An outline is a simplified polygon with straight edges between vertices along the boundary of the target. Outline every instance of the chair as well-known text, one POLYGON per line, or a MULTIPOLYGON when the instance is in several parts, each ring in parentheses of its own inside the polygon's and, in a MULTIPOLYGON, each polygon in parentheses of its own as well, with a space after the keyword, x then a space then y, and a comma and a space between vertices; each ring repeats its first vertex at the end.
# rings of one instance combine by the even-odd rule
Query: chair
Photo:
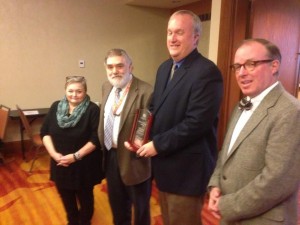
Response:
MULTIPOLYGON (((7 125, 10 109, 10 108, 3 105, 0 105, 0 143, 2 146, 2 140, 4 139, 6 131, 7 125)), ((1 153, 0 151, 0 163, 4 163, 4 157, 1 153)))
POLYGON ((44 146, 42 140, 40 136, 40 134, 33 134, 32 129, 32 128, 28 119, 18 105, 16 105, 17 110, 21 120, 23 126, 30 140, 31 144, 31 149, 34 149, 34 154, 33 158, 29 171, 30 174, 32 171, 33 166, 38 156, 42 151, 44 146))

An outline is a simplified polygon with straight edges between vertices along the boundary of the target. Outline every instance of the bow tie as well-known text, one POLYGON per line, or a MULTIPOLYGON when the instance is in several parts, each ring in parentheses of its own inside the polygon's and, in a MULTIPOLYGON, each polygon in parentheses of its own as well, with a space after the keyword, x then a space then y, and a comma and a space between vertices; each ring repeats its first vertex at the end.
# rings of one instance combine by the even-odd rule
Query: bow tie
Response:
POLYGON ((246 111, 251 109, 253 105, 251 102, 251 99, 247 100, 247 98, 244 98, 240 100, 239 105, 239 109, 242 110, 246 110, 246 111))

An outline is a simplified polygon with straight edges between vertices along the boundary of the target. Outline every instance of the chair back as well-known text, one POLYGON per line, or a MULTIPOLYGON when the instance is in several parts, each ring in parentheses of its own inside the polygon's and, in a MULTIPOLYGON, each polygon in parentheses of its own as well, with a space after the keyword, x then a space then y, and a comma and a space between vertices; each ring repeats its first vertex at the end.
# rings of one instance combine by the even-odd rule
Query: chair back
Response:
POLYGON ((16 105, 17 110, 22 123, 27 134, 31 141, 32 141, 33 137, 32 128, 29 122, 27 117, 26 117, 24 113, 18 105, 16 105))
POLYGON ((42 151, 42 147, 44 146, 42 140, 40 136, 40 134, 33 134, 32 128, 28 119, 25 115, 24 113, 18 105, 16 105, 17 110, 22 123, 25 130, 32 144, 32 148, 36 149, 35 150, 34 156, 29 170, 30 174, 32 172, 33 166, 37 158, 39 153, 42 151))
POLYGON ((6 132, 7 125, 10 109, 10 108, 3 105, 0 105, 0 140, 3 140, 6 132))

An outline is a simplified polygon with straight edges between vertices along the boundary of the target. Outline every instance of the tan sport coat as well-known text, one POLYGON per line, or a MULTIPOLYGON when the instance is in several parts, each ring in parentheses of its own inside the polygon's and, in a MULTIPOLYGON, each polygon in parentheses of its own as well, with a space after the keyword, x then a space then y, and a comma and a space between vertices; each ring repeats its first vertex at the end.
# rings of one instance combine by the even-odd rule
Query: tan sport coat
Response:
POLYGON ((300 177, 300 104, 298 100, 286 92, 280 83, 265 97, 244 127, 232 148, 231 153, 227 155, 228 148, 233 130, 238 119, 242 112, 237 107, 234 111, 228 126, 228 130, 225 138, 222 150, 219 155, 217 166, 210 180, 209 187, 214 186, 219 187, 223 193, 219 203, 219 207, 222 217, 221 224, 228 225, 236 224, 243 225, 297 225, 297 195, 300 177))
MULTIPOLYGON (((153 90, 152 86, 145 82, 133 76, 131 86, 123 109, 121 113, 121 118, 119 131, 118 142, 117 154, 121 178, 126 185, 134 185, 142 182, 148 179, 151 175, 151 166, 149 158, 137 158, 135 153, 131 152, 124 147, 124 142, 129 140, 131 130, 135 115, 136 109, 140 109, 147 108, 152 95, 153 90)), ((98 134, 104 155, 104 166, 105 164, 106 155, 107 151, 104 146, 104 113, 105 105, 111 90, 113 86, 108 82, 104 82, 102 89, 102 101, 100 115, 100 124, 98 130, 98 134)))

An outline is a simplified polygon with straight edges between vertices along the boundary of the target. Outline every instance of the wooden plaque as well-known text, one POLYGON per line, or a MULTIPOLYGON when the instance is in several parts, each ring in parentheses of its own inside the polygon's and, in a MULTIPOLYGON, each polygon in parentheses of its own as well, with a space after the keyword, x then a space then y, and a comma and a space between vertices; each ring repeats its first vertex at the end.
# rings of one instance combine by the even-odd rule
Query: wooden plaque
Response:
POLYGON ((128 142, 129 142, 136 152, 136 150, 137 150, 143 145, 148 142, 153 119, 153 117, 150 111, 146 109, 137 109, 133 124, 132 126, 130 138, 128 142))

